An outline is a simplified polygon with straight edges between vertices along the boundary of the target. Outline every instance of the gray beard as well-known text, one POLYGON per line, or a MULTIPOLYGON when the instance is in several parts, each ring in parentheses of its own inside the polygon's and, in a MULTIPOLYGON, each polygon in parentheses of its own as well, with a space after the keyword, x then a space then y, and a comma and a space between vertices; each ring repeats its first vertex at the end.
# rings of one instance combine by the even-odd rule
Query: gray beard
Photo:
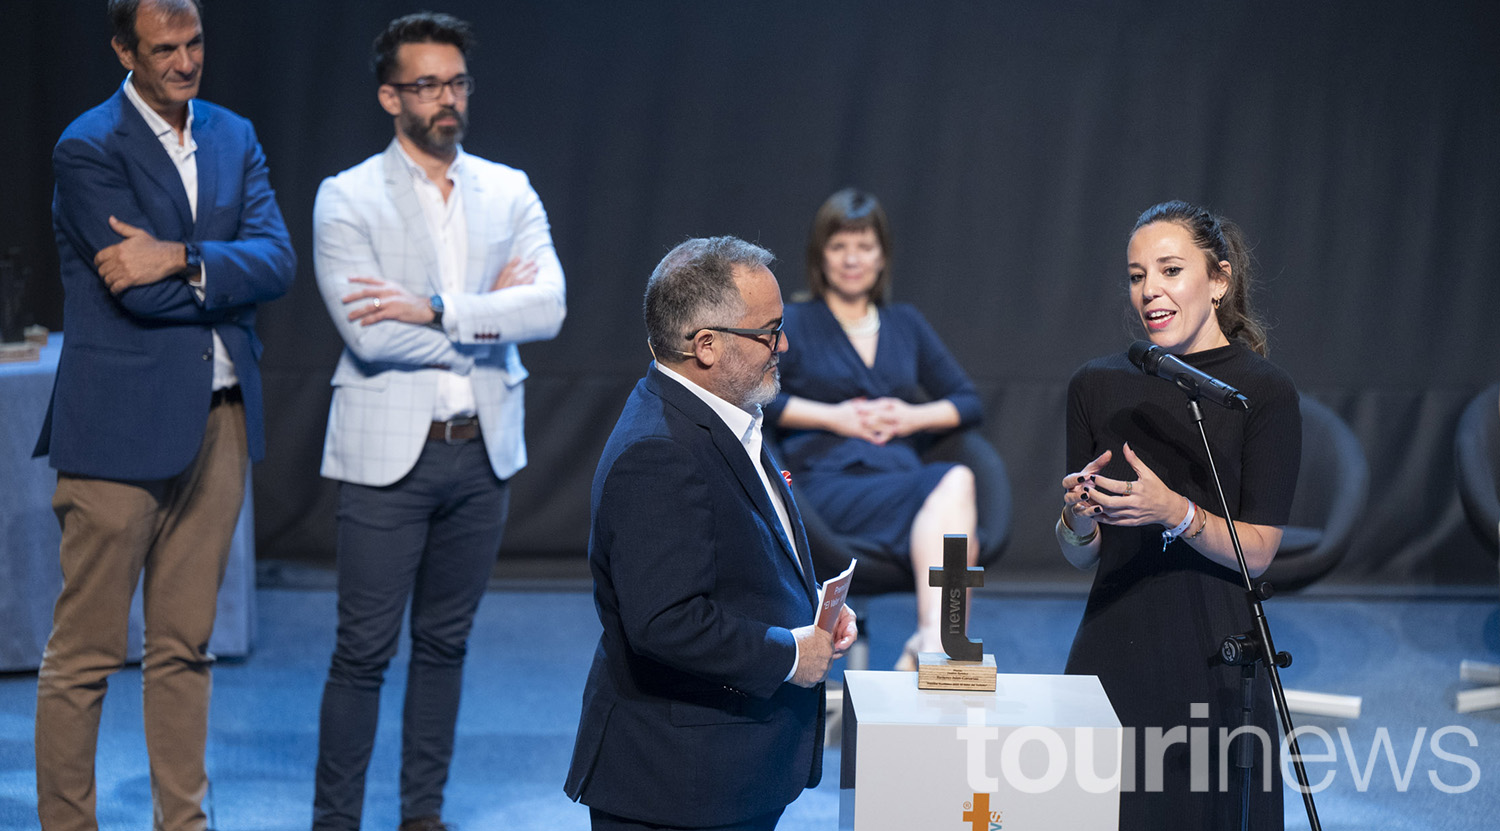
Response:
POLYGON ((769 380, 761 381, 759 375, 753 384, 732 383, 727 386, 722 397, 743 409, 750 409, 764 406, 774 400, 780 390, 779 371, 773 371, 769 380))

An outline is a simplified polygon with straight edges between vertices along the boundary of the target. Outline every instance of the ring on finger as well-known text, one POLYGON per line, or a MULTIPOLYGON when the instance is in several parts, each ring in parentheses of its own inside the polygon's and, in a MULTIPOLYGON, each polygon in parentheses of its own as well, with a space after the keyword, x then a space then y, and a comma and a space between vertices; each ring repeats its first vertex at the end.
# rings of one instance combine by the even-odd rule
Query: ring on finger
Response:
POLYGON ((381 306, 382 300, 379 296, 373 297, 373 306, 378 310, 381 306))
POLYGON ((1125 494, 1129 495, 1133 493, 1133 480, 1128 480, 1130 481, 1126 481, 1125 490, 1125 494))

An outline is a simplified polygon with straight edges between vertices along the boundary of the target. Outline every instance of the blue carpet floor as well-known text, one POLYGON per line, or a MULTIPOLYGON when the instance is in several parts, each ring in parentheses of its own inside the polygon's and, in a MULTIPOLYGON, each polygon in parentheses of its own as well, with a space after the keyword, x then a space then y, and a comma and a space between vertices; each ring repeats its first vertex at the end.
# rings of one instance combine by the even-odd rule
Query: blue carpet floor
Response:
MULTIPOLYGON (((1292 651, 1297 662, 1283 674, 1288 687, 1364 696, 1364 714, 1356 720, 1296 716, 1297 724, 1320 727, 1333 739, 1336 761, 1309 765, 1314 782, 1333 773, 1331 784, 1316 797, 1325 829, 1494 829, 1500 820, 1500 711, 1460 715, 1453 708, 1460 659, 1500 660, 1500 611, 1493 597, 1404 598, 1315 596, 1277 598, 1266 604, 1278 647, 1292 651), (1392 748, 1371 762, 1371 748, 1384 735, 1392 748), (1342 746, 1341 727, 1354 751, 1353 768, 1342 746), (1431 736, 1450 725, 1462 731, 1445 733, 1434 750, 1431 736)), ((472 640, 446 817, 466 831, 497 829, 587 829, 587 809, 570 802, 562 792, 585 675, 599 629, 586 591, 499 591, 486 596, 472 640)), ((209 753, 213 815, 218 831, 265 831, 308 827, 318 703, 334 630, 333 595, 325 590, 261 590, 255 654, 217 667, 209 753)), ((977 596, 971 632, 996 654, 1003 672, 1060 672, 1084 601, 1078 594, 991 593, 977 596)), ((133 667, 115 675, 106 703, 99 750, 99 819, 104 830, 149 828, 150 800, 140 716, 140 675, 133 667)), ((35 674, 0 675, 0 831, 35 828, 32 718, 35 674)), ((396 761, 405 653, 393 664, 385 689, 379 738, 369 777, 365 828, 394 829, 398 822, 396 761)), ((913 610, 909 597, 885 597, 865 603, 873 669, 891 665, 908 633, 913 610)), ((829 751, 822 785, 791 805, 780 825, 788 831, 836 828, 838 809, 838 751, 829 751)), ((1307 828, 1300 796, 1287 793, 1287 828, 1307 828)), ((1326 749, 1316 737, 1304 740, 1304 753, 1326 749)))

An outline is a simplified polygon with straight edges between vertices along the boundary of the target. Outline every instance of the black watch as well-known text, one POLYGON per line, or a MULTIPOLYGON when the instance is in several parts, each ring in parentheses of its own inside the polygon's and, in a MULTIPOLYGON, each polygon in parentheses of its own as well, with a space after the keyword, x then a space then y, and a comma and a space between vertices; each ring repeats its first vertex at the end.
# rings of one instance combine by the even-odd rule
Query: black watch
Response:
POLYGON ((429 306, 434 315, 434 319, 428 325, 438 329, 443 329, 442 321, 444 313, 444 304, 440 294, 432 294, 429 299, 429 306))
POLYGON ((196 279, 202 272, 202 255, 201 250, 195 242, 184 242, 185 256, 185 266, 182 273, 187 275, 189 279, 196 279))

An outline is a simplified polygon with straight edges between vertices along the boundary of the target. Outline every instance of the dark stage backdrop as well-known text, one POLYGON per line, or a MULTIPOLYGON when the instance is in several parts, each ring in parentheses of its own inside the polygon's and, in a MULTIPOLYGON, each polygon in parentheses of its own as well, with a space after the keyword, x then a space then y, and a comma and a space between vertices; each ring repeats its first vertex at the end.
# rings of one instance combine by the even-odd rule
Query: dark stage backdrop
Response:
MULTIPOLYGON (((1064 384, 1081 361, 1127 346, 1123 253, 1130 222, 1143 207, 1170 197, 1202 202, 1239 221, 1255 243, 1275 362, 1352 424, 1370 456, 1373 491, 1352 552, 1334 579, 1390 583, 1495 583, 1495 565, 1464 524, 1453 481, 1452 432, 1463 403, 1500 373, 1493 317, 1500 304, 1500 47, 1494 1, 1373 0, 1369 3, 1209 2, 584 2, 436 2, 474 23, 480 37, 468 151, 526 169, 549 210, 568 281, 569 317, 559 339, 522 348, 532 375, 527 385, 530 467, 516 477, 507 552, 579 560, 586 545, 589 482, 600 449, 629 389, 649 363, 638 304, 648 271, 669 247, 689 235, 736 234, 771 248, 786 295, 801 289, 804 236, 814 210, 833 189, 855 184, 881 196, 895 225, 896 296, 925 312, 981 387, 987 411, 984 429, 1011 466, 1017 523, 1000 577, 1071 578, 1051 539, 1062 463, 1064 384)), ((367 64, 368 43, 386 20, 421 3, 208 0, 205 96, 255 121, 301 261, 295 288, 263 312, 270 457, 254 471, 261 557, 331 560, 335 487, 317 476, 331 371, 341 346, 318 298, 311 269, 310 213, 318 181, 382 149, 391 136, 367 64)), ((123 75, 108 47, 102 1, 21 0, 0 36, 5 75, 0 245, 21 247, 35 318, 56 329, 63 322, 49 224, 50 148, 67 121, 111 93, 123 75)))

